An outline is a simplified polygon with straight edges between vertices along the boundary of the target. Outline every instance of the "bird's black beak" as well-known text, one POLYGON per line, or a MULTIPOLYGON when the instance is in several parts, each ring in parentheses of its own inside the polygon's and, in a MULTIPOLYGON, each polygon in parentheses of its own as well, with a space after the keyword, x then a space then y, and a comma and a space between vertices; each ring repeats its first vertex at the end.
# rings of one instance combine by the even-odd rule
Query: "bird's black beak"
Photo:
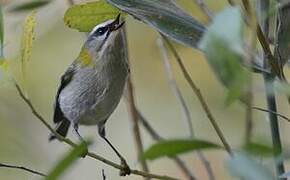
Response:
POLYGON ((124 25, 125 21, 124 21, 120 23, 120 18, 121 14, 118 14, 118 15, 114 21, 110 24, 108 25, 109 29, 110 32, 115 31, 119 29, 124 25))

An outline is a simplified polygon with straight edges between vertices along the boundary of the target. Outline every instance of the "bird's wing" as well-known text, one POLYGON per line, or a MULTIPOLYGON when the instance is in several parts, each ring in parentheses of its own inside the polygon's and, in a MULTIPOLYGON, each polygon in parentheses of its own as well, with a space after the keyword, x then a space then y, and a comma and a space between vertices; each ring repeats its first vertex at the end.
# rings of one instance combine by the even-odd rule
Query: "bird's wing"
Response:
POLYGON ((55 101, 54 120, 53 118, 54 123, 56 123, 60 122, 64 119, 66 119, 60 107, 59 100, 59 96, 62 90, 68 85, 72 78, 74 73, 73 66, 72 64, 67 70, 63 76, 62 74, 61 81, 61 85, 60 83, 56 96, 55 101))

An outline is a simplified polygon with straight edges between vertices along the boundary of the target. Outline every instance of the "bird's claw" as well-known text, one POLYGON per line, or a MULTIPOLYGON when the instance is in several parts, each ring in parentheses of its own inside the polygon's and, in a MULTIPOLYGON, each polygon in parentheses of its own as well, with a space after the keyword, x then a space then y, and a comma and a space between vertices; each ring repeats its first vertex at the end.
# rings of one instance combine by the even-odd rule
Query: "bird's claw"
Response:
POLYGON ((121 163, 122 169, 120 171, 120 176, 124 176, 132 174, 131 173, 131 172, 130 168, 127 163, 124 159, 121 159, 121 163))

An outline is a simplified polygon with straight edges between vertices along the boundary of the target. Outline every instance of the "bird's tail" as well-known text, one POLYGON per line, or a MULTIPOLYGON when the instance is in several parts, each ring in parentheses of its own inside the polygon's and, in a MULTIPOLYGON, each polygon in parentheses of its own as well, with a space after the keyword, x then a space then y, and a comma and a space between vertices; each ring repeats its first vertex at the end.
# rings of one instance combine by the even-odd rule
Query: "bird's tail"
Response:
MULTIPOLYGON (((57 124, 56 128, 56 132, 61 135, 61 136, 66 137, 68 130, 70 126, 70 121, 69 121, 65 119, 62 120, 62 121, 57 124)), ((49 141, 51 141, 55 139, 56 139, 56 137, 52 132, 49 137, 49 141)))

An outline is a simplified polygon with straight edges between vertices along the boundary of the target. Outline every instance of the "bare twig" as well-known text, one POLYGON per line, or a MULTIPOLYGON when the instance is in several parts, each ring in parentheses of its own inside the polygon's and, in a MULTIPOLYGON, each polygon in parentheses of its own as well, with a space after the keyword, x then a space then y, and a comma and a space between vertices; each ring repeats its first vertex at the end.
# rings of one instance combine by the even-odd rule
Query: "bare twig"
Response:
POLYGON ((46 175, 43 173, 39 172, 35 170, 32 170, 32 169, 21 166, 10 165, 8 164, 0 163, 0 168, 4 168, 2 167, 6 168, 17 169, 32 173, 33 174, 34 174, 45 177, 46 175))
POLYGON ((74 0, 67 0, 67 1, 70 6, 74 5, 74 0))
MULTIPOLYGON (((257 23, 255 14, 253 12, 251 5, 247 0, 243 0, 244 6, 247 12, 248 16, 248 21, 250 28, 251 32, 249 38, 249 42, 248 53, 246 53, 245 58, 245 62, 252 66, 253 66, 253 62, 252 61, 254 58, 254 51, 256 47, 257 29, 257 23)), ((253 117, 252 106, 253 102, 252 81, 252 75, 253 74, 249 73, 249 77, 247 85, 246 100, 246 112, 245 141, 246 144, 250 143, 253 132, 253 117)), ((249 69, 253 69, 252 67, 249 69)))
POLYGON ((193 124, 192 124, 190 112, 182 95, 180 89, 179 89, 173 74, 172 72, 172 68, 169 61, 168 55, 164 46, 162 39, 158 38, 157 41, 157 43, 159 47, 164 65, 166 74, 166 77, 168 81, 168 83, 177 100, 179 101, 181 108, 183 112, 186 125, 189 130, 189 136, 192 137, 194 136, 193 124))
MULTIPOLYGON (((145 128, 151 137, 156 141, 157 141, 166 140, 158 134, 156 130, 154 130, 154 129, 145 118, 139 110, 137 110, 138 116, 138 118, 141 123, 145 128)), ((176 157, 170 157, 177 165, 183 173, 184 173, 187 178, 191 180, 195 179, 195 178, 192 174, 188 168, 185 164, 179 157, 175 156, 176 157)))
POLYGON ((191 78, 184 65, 179 55, 175 49, 172 43, 166 37, 162 35, 163 38, 167 44, 169 48, 172 52, 180 67, 185 78, 189 84, 191 88, 196 95, 201 104, 202 107, 207 116, 211 123, 217 134, 224 146, 227 152, 231 155, 232 155, 232 151, 223 134, 209 108, 202 94, 199 89, 196 85, 191 78))
POLYGON ((102 169, 102 180, 106 180, 106 176, 105 175, 104 169, 102 169))
POLYGON ((270 110, 257 107, 252 107, 252 108, 260 111, 267 112, 273 114, 274 114, 287 121, 290 122, 290 118, 289 118, 286 116, 274 111, 270 110))
POLYGON ((133 125, 133 130, 135 139, 136 147, 137 145, 138 158, 141 162, 142 168, 145 172, 149 172, 148 167, 145 160, 139 157, 141 157, 143 153, 143 145, 142 143, 140 131, 138 123, 138 115, 136 109, 136 108, 133 91, 133 87, 130 76, 128 79, 127 85, 128 99, 128 106, 129 114, 131 117, 131 118, 133 125))
MULTIPOLYGON (((169 61, 167 50, 166 50, 163 42, 162 39, 158 38, 157 43, 161 52, 163 61, 165 68, 166 73, 167 75, 168 83, 171 88, 173 92, 176 96, 176 98, 180 103, 182 109, 184 113, 185 119, 185 121, 189 130, 189 136, 194 139, 194 135, 193 124, 192 124, 190 112, 182 95, 180 89, 179 89, 173 74, 172 72, 172 68, 169 61)), ((209 176, 209 178, 210 180, 214 180, 215 179, 214 176, 213 171, 208 161, 201 151, 197 151, 197 154, 199 158, 204 166, 209 176)))
MULTIPOLYGON (((16 88, 20 96, 29 107, 35 117, 41 121, 50 131, 52 133, 57 137, 57 139, 71 146, 72 147, 76 147, 77 145, 67 138, 65 138, 58 134, 45 120, 36 110, 29 99, 27 98, 26 97, 17 83, 15 83, 16 88)), ((148 178, 152 178, 166 180, 177 180, 179 179, 167 176, 158 175, 145 172, 137 170, 133 170, 132 168, 131 173, 132 174, 133 174, 141 176, 148 178)), ((91 152, 88 152, 88 156, 94 159, 102 162, 108 165, 117 169, 122 170, 123 168, 124 167, 120 165, 104 158, 103 157, 91 152)))
POLYGON ((194 0, 196 4, 197 4, 207 17, 209 20, 212 20, 213 16, 213 14, 209 9, 203 0, 194 0))
MULTIPOLYGON (((136 107, 134 93, 134 88, 132 83, 131 74, 129 74, 129 77, 126 85, 127 85, 126 91, 127 90, 128 101, 127 106, 129 113, 129 115, 133 125, 133 130, 135 142, 137 150, 138 159, 140 159, 142 170, 146 172, 149 172, 149 169, 147 164, 145 160, 142 158, 140 157, 142 156, 144 151, 143 146, 141 135, 139 127, 138 114, 136 110, 136 107)), ((125 48, 126 56, 128 57, 124 57, 129 60, 128 49, 126 32, 124 29, 124 35, 123 33, 125 44, 126 44, 124 48, 125 48)), ((130 63, 128 61, 128 63, 130 67, 130 63)))
MULTIPOLYGON (((275 112, 277 111, 277 107, 275 95, 276 94, 272 93, 274 88, 273 82, 276 76, 267 74, 263 74, 263 77, 265 86, 266 96, 267 106, 269 110, 275 112)), ((282 147, 280 135, 279 128, 278 118, 276 114, 270 113, 268 113, 270 121, 271 133, 272 138, 273 146, 277 151, 277 153, 281 154, 282 152, 282 147)), ((269 65, 271 65, 273 70, 274 65, 278 67, 278 72, 277 70, 276 74, 280 79, 283 78, 283 73, 282 69, 280 70, 279 64, 275 60, 273 54, 273 59, 269 59, 267 54, 268 53, 264 51, 264 65, 266 69, 269 65)), ((267 14, 269 10, 270 2, 269 0, 260 0, 259 3, 259 9, 263 14, 267 14)), ((285 171, 283 161, 279 161, 275 159, 275 164, 277 176, 282 175, 285 171)), ((263 29, 264 32, 267 38, 269 35, 269 18, 267 18, 262 21, 261 22, 263 29)), ((257 34, 259 38, 259 34, 263 34, 261 27, 257 30, 261 32, 257 34)), ((264 44, 269 47, 268 43, 264 44)), ((268 54, 271 51, 269 50, 268 54)))

